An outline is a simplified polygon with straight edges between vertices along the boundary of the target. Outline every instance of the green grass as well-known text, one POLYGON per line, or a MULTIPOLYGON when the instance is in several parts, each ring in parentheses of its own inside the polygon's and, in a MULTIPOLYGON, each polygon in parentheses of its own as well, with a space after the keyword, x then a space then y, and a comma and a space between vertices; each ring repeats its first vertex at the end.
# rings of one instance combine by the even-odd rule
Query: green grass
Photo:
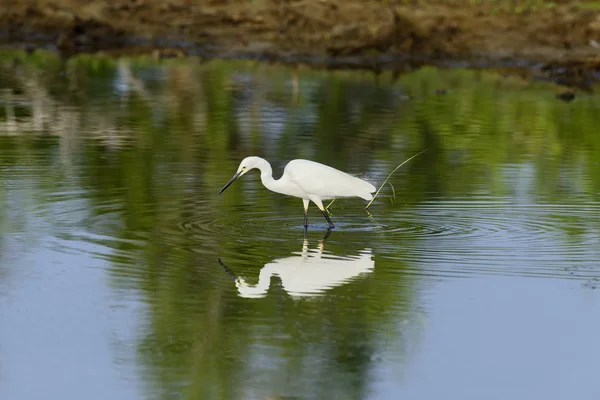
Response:
MULTIPOLYGON (((412 156, 397 166, 386 178, 380 186, 371 200, 367 205, 365 208, 368 210, 368 209, 373 202, 375 200, 382 189, 389 180, 392 175, 401 167, 419 155, 428 150, 426 148, 418 153, 412 156)), ((392 189, 394 193, 394 198, 395 196, 395 191, 392 185, 392 189)))

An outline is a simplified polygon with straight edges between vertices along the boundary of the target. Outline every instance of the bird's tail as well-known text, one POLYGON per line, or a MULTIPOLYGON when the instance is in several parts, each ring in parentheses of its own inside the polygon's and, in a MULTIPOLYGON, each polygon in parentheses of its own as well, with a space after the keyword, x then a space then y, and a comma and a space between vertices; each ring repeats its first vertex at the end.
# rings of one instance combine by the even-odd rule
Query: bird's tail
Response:
POLYGON ((372 200, 373 196, 372 194, 368 192, 363 192, 365 193, 358 194, 357 196, 367 201, 368 201, 372 200))

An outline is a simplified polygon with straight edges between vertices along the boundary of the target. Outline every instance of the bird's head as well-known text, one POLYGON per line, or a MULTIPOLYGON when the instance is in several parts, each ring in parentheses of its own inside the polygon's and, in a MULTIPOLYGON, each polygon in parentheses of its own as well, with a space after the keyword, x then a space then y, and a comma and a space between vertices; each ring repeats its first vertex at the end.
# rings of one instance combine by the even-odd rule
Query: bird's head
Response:
POLYGON ((259 168, 260 165, 266 162, 265 160, 259 157, 254 156, 250 156, 243 159, 238 167, 237 171, 233 176, 224 186, 219 192, 220 195, 228 187, 238 178, 244 175, 251 170, 255 168, 259 168))

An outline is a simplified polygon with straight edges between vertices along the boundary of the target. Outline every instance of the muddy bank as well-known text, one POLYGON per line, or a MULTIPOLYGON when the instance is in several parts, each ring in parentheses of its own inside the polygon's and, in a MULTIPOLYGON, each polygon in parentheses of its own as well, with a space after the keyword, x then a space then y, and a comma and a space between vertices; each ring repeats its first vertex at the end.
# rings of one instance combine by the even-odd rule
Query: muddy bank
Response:
POLYGON ((20 1, 0 0, 1 41, 4 45, 33 48, 40 46, 55 48, 66 56, 80 52, 151 53, 157 56, 250 57, 277 61, 300 62, 331 66, 379 69, 401 69, 424 63, 464 63, 481 66, 489 65, 532 66, 538 71, 550 75, 597 77, 600 66, 600 9, 592 3, 565 1, 557 3, 487 2, 483 4, 454 0, 409 3, 395 0, 347 0, 343 2, 332 0, 255 0, 251 1, 131 0, 94 1, 86 0, 36 0, 20 1))

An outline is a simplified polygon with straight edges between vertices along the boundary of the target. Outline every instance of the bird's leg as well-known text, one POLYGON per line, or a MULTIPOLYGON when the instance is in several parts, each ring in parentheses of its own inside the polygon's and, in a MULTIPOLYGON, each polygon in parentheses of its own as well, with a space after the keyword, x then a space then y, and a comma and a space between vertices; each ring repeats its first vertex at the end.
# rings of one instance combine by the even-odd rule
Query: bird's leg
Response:
POLYGON ((307 199, 303 199, 304 218, 304 222, 305 232, 308 226, 308 212, 309 200, 307 199))
POLYGON ((317 206, 321 211, 326 219, 329 225, 328 229, 332 229, 336 227, 335 226, 331 220, 329 216, 327 211, 323 205, 322 201, 319 197, 313 196, 309 196, 310 200, 317 205, 317 206))
POLYGON ((329 229, 331 229, 335 228, 335 226, 331 220, 326 210, 324 208, 321 210, 329 225, 329 229))

